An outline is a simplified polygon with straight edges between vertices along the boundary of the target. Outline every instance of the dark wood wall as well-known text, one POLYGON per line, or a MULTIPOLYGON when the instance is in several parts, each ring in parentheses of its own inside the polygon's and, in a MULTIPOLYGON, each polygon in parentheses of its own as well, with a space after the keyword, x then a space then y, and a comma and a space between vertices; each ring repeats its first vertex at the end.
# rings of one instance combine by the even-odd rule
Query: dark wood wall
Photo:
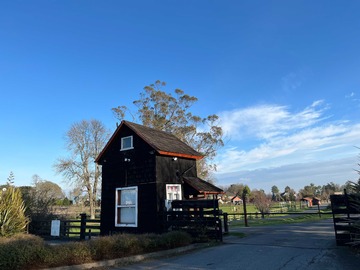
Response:
POLYGON ((191 159, 179 158, 175 160, 170 156, 163 156, 159 155, 146 143, 131 130, 124 125, 121 131, 113 141, 103 157, 99 162, 102 166, 102 194, 101 217, 101 234, 105 235, 117 232, 143 233, 144 232, 161 232, 163 223, 162 216, 165 206, 166 192, 165 188, 167 184, 183 184, 180 176, 196 176, 196 161, 191 159), (126 227, 115 227, 115 189, 121 187, 130 187, 133 186, 138 186, 138 228, 126 227), (120 151, 121 143, 121 137, 133 136, 133 141, 134 149, 124 151, 120 151))
POLYGON ((113 141, 103 158, 99 163, 102 164, 102 194, 101 217, 101 233, 104 235, 116 232, 126 231, 129 232, 145 232, 147 228, 151 229, 154 225, 149 223, 153 220, 153 216, 156 215, 157 208, 156 201, 156 180, 155 169, 156 155, 152 148, 125 126, 124 126, 121 132, 113 141), (121 187, 130 187, 133 186, 138 186, 138 228, 115 227, 115 189, 121 187), (121 143, 121 137, 132 136, 133 140, 134 149, 120 151, 121 143), (152 220, 149 217, 151 214, 152 220))
MULTIPOLYGON (((197 172, 196 171, 196 161, 191 159, 179 158, 175 160, 170 156, 156 156, 156 176, 158 185, 157 186, 158 209, 159 213, 163 211, 165 207, 166 191, 166 184, 183 184, 182 180, 182 176, 196 176, 197 172)), ((181 190, 184 192, 184 185, 181 190)))

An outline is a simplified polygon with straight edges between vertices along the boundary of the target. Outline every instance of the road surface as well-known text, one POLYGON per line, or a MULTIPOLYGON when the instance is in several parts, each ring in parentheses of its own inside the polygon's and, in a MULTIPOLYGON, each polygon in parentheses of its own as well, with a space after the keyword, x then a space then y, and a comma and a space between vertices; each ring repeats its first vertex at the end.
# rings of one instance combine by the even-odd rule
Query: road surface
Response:
POLYGON ((283 269, 299 269, 303 270, 312 269, 320 270, 324 269, 329 270, 356 270, 360 269, 360 256, 352 252, 348 247, 336 247, 332 220, 325 220, 317 222, 299 224, 258 227, 253 227, 232 229, 231 231, 244 232, 247 236, 244 238, 239 238, 235 236, 230 236, 224 237, 224 244, 194 251, 190 253, 172 257, 153 260, 126 266, 114 267, 110 269, 137 270, 179 270, 232 269, 250 270, 264 269, 268 270, 283 269))

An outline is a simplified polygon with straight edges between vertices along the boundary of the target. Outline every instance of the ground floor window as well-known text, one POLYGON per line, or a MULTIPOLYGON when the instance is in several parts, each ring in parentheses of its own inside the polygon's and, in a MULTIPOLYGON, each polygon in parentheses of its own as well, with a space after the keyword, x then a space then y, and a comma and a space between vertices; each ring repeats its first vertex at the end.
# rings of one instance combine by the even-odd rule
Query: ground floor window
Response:
POLYGON ((171 209, 171 202, 174 200, 182 200, 182 192, 181 185, 179 184, 166 184, 166 196, 165 205, 168 211, 169 210, 171 209))
POLYGON ((116 188, 116 196, 115 219, 115 226, 120 227, 137 227, 137 223, 138 201, 138 187, 128 187, 124 188, 116 188))

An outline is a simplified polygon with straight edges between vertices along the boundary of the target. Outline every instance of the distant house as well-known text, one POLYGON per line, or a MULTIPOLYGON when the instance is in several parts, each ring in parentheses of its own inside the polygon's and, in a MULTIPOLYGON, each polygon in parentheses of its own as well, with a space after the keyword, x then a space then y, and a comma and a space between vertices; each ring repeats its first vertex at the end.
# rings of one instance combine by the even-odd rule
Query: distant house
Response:
POLYGON ((301 201, 306 203, 307 207, 309 207, 313 206, 312 198, 308 197, 305 197, 301 199, 301 201))
POLYGON ((231 202, 236 205, 241 204, 243 201, 240 197, 236 195, 237 196, 233 196, 231 199, 231 202))
POLYGON ((210 196, 214 198, 223 193, 221 189, 197 177, 197 171, 196 164, 203 156, 171 134, 123 120, 95 161, 102 166, 102 193, 101 216, 101 234, 105 235, 120 232, 160 232, 164 229, 163 214, 170 209, 172 200, 195 199, 202 199, 210 196))
POLYGON ((321 205, 321 199, 316 197, 313 197, 312 200, 312 205, 321 205))

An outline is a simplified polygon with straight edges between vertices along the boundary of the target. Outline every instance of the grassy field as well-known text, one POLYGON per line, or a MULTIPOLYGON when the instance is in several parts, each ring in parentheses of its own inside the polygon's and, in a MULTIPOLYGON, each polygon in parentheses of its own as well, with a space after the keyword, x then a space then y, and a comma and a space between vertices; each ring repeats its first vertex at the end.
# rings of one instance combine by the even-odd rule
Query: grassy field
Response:
MULTIPOLYGON (((261 214, 259 212, 253 204, 247 204, 248 222, 248 226, 262 226, 271 225, 286 224, 306 222, 317 221, 324 219, 328 219, 332 217, 331 211, 329 210, 321 211, 321 217, 317 214, 291 215, 287 213, 301 213, 308 209, 298 203, 297 203, 296 207, 294 203, 292 205, 284 203, 275 203, 271 209, 270 215, 265 215, 264 219, 261 218, 261 214)), ((230 205, 224 205, 224 204, 219 207, 224 213, 228 213, 228 220, 230 226, 244 226, 243 205, 236 205, 238 206, 230 205)))
MULTIPOLYGON (((259 226, 268 226, 272 225, 289 224, 297 223, 312 222, 332 218, 332 214, 330 213, 325 213, 327 214, 322 214, 320 218, 318 215, 302 215, 290 217, 286 217, 264 218, 266 219, 256 218, 248 219, 248 224, 250 227, 259 226)), ((229 226, 232 227, 244 227, 244 219, 239 219, 235 220, 231 220, 229 226)))
MULTIPOLYGON (((290 211, 293 212, 300 212, 305 210, 304 206, 302 206, 297 202, 295 205, 294 201, 292 204, 281 202, 277 203, 275 203, 271 208, 271 212, 276 213, 285 213, 290 211)), ((222 204, 221 203, 220 208, 223 212, 230 213, 244 213, 243 209, 243 205, 236 205, 222 204)), ((255 204, 248 203, 246 208, 248 213, 254 213, 259 212, 254 205, 255 204)))

